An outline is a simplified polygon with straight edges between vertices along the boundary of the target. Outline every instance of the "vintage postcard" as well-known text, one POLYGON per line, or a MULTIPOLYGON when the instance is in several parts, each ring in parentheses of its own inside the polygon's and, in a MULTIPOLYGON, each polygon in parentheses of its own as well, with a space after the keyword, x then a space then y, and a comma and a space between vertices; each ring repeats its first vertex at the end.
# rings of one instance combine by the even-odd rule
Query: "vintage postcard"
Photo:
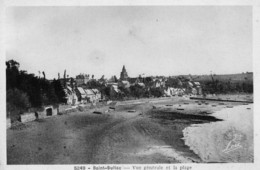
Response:
POLYGON ((4 109, 1 119, 1 152, 1 169, 16 169, 17 167, 25 169, 49 169, 94 170, 169 170, 224 169, 257 169, 259 159, 256 139, 259 129, 257 118, 257 82, 257 39, 255 29, 259 24, 259 15, 257 11, 257 2, 209 4, 199 2, 195 4, 168 3, 130 3, 130 1, 109 3, 105 2, 59 3, 25 3, 13 2, 4 2, 3 13, 3 55, 1 61, 3 72, 1 79, 2 105, 4 109))

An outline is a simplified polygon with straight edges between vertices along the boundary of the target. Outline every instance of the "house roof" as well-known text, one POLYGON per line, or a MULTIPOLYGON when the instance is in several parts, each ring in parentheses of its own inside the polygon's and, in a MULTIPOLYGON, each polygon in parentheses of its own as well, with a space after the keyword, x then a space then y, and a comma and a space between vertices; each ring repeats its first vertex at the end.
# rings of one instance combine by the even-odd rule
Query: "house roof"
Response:
POLYGON ((95 95, 93 91, 90 89, 85 89, 86 94, 89 95, 95 95))
POLYGON ((93 92, 97 94, 98 93, 100 93, 98 89, 91 89, 93 92))
POLYGON ((129 84, 129 81, 123 80, 122 83, 125 84, 129 84))
POLYGON ((193 84, 190 82, 188 82, 188 85, 191 87, 193 87, 193 84))
POLYGON ((200 83, 199 82, 195 82, 194 83, 196 86, 200 86, 200 83))
POLYGON ((130 86, 130 85, 129 81, 124 81, 126 80, 122 81, 117 85, 122 86, 123 86, 127 88, 131 87, 130 86))
POLYGON ((112 85, 113 88, 118 94, 119 90, 117 85, 112 85))
POLYGON ((138 85, 144 87, 146 85, 143 83, 137 83, 138 85))
POLYGON ((85 90, 81 87, 77 87, 77 88, 81 95, 85 95, 86 94, 85 90))
POLYGON ((67 86, 67 91, 68 89, 71 93, 72 92, 72 88, 69 86, 67 86))
POLYGON ((71 93, 68 89, 64 89, 65 94, 67 95, 71 93))

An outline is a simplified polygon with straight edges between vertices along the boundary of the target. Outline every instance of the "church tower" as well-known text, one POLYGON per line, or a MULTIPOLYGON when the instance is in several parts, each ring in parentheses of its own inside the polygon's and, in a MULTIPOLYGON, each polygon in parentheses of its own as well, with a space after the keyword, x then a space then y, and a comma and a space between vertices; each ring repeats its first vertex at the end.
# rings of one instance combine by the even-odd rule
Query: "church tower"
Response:
POLYGON ((126 80, 128 78, 128 74, 127 74, 124 64, 122 70, 122 71, 120 75, 120 80, 126 80))

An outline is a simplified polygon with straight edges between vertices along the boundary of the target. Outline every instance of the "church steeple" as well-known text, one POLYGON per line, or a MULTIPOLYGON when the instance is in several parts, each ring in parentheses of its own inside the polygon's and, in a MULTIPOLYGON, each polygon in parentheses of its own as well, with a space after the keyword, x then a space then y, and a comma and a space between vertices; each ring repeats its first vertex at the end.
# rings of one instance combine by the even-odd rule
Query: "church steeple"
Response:
POLYGON ((122 80, 126 80, 128 77, 128 75, 125 68, 125 65, 123 65, 122 71, 120 75, 120 79, 122 80))
POLYGON ((125 65, 123 65, 122 71, 125 72, 126 72, 125 65))

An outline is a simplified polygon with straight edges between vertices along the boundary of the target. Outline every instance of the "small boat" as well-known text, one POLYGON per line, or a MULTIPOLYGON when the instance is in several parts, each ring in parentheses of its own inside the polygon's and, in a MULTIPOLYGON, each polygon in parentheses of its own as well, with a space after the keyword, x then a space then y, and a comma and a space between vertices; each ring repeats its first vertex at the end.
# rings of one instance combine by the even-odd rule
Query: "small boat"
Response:
POLYGON ((103 113, 99 111, 95 111, 92 113, 97 114, 101 114, 103 113))
POLYGON ((227 106, 227 108, 233 108, 233 106, 227 106))
POLYGON ((177 110, 184 110, 184 108, 177 108, 177 110))

